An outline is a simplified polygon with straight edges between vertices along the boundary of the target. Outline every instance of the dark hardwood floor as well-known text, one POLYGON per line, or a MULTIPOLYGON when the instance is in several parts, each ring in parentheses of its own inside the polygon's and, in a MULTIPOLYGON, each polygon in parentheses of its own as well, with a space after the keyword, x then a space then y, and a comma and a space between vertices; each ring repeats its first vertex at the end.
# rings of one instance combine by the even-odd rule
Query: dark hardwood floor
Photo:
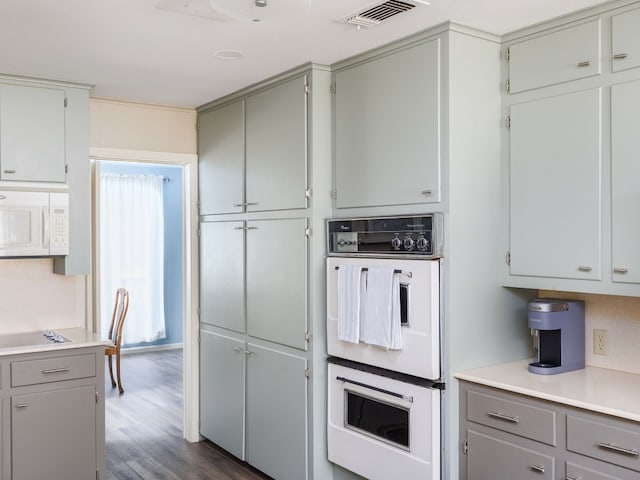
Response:
POLYGON ((106 472, 101 478, 109 480, 259 480, 270 479, 207 441, 191 443, 182 438, 183 395, 182 390, 182 349, 122 355, 122 382, 125 392, 119 396, 117 387, 112 390, 107 368, 105 385, 106 409, 106 472))

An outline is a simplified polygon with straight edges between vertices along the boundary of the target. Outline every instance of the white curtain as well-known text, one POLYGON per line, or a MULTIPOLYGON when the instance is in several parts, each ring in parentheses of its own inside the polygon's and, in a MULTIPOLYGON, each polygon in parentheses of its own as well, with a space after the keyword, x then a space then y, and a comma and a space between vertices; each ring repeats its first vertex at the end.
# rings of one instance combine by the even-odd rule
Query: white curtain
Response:
POLYGON ((123 335, 123 343, 130 344, 157 340, 166 337, 164 310, 164 233, 163 198, 163 177, 158 175, 128 175, 101 173, 100 179, 100 282, 102 336, 107 336, 112 315, 116 289, 123 287, 129 291, 130 299, 123 335))

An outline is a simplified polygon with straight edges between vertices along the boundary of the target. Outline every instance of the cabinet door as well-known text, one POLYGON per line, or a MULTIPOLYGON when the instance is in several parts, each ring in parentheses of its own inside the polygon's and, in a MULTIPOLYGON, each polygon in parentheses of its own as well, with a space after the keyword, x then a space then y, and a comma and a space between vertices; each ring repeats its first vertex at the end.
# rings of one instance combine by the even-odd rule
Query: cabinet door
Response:
POLYGON ((244 438, 245 384, 245 344, 241 341, 213 333, 201 330, 200 351, 200 433, 238 458, 245 460, 244 438))
POLYGON ((63 89, 34 87, 14 85, 0 85, 0 180, 64 182, 66 178, 65 169, 65 94, 63 89))
POLYGON ((250 96, 246 100, 246 199, 248 211, 258 211, 306 208, 307 172, 307 103, 305 90, 306 76, 298 77, 250 96))
POLYGON ((303 480, 308 478, 307 465, 307 400, 306 359, 248 343, 249 357, 247 361, 247 462, 274 478, 281 480, 303 480))
POLYGON ((640 8, 634 10, 612 16, 612 70, 616 72, 640 66, 640 30, 637 25, 640 25, 640 8))
POLYGON ((516 93, 532 89, 593 76, 601 73, 600 49, 601 33, 601 23, 599 19, 584 24, 575 26, 511 45, 509 49, 509 93, 516 93))
MULTIPOLYGON (((566 467, 566 474, 565 478, 569 480, 575 479, 576 480, 622 480, 618 477, 616 477, 602 473, 597 472, 593 470, 589 469, 567 462, 566 467)), ((607 470, 609 468, 607 464, 603 464, 603 470, 607 470)))
POLYGON ((511 106, 510 147, 510 271, 512 275, 522 275, 561 278, 601 279, 601 243, 602 153, 601 89, 592 89, 511 106))
POLYGON ((307 223, 305 218, 253 221, 247 222, 246 276, 247 296, 247 333, 252 336, 301 349, 306 349, 305 334, 307 330, 306 300, 307 284, 307 246, 306 227, 307 223))
POLYGON ((87 479, 96 478, 96 386, 89 386, 15 396, 11 400, 11 439, 12 479, 17 480, 45 479, 50 480, 87 479))
POLYGON ((467 434, 468 449, 467 458, 467 480, 555 480, 555 459, 551 457, 532 450, 509 443, 468 429, 467 434))
POLYGON ((611 91, 612 183, 612 278, 614 282, 640 283, 640 218, 636 212, 640 203, 640 163, 637 158, 640 147, 640 138, 637 127, 640 121, 640 81, 611 86, 611 91))
POLYGON ((440 201, 441 148, 440 129, 440 40, 436 39, 335 73, 335 126, 336 206, 340 208, 428 203, 440 201))
POLYGON ((244 223, 240 221, 222 222, 204 222, 200 224, 200 321, 239 332, 245 332, 244 281, 244 223))
POLYGON ((200 114, 198 118, 198 162, 200 215, 205 215, 223 213, 238 213, 243 211, 244 189, 244 102, 240 100, 214 110, 200 114))

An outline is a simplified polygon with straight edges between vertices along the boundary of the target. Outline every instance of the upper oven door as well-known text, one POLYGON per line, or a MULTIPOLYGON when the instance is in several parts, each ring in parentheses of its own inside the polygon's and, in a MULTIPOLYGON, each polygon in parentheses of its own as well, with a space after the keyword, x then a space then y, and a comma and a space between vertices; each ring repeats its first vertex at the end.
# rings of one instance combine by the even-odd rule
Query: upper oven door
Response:
POLYGON ((330 355, 436 381, 441 377, 440 350, 440 260, 404 259, 355 258, 347 257, 327 257, 327 350, 330 355), (347 342, 338 339, 338 309, 340 298, 346 294, 338 292, 338 268, 342 265, 353 265, 365 268, 374 267, 385 267, 399 270, 400 292, 402 350, 391 350, 368 344, 347 342))

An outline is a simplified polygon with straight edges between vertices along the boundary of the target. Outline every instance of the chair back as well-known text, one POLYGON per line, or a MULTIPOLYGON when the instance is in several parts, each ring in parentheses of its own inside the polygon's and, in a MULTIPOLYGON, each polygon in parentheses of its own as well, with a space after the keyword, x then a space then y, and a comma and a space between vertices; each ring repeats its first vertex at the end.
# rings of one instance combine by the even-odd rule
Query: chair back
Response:
POLYGON ((118 350, 120 349, 122 333, 124 323, 128 309, 129 301, 129 294, 127 290, 123 288, 119 288, 116 292, 114 309, 109 332, 109 339, 111 340, 118 350))

